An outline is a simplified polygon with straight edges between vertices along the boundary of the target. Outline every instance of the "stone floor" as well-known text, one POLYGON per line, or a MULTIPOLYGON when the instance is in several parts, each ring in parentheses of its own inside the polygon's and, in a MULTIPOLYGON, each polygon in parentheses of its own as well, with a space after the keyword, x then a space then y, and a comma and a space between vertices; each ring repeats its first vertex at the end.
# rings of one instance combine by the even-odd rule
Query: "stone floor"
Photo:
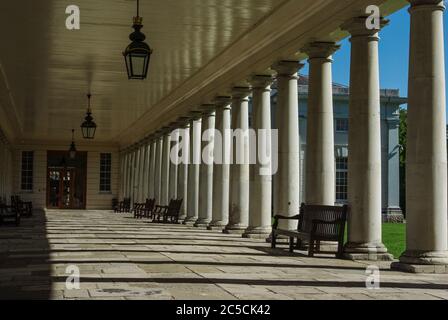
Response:
POLYGON ((268 244, 260 240, 246 239, 213 231, 200 230, 180 225, 162 225, 134 219, 128 214, 116 214, 106 211, 49 211, 36 213, 33 218, 25 219, 20 227, 0 226, 0 298, 63 299, 270 299, 448 299, 448 275, 416 275, 390 271, 387 263, 381 263, 380 289, 366 289, 366 263, 338 260, 330 256, 308 258, 302 251, 290 255, 285 248, 271 250, 268 244), (80 269, 80 290, 70 290, 66 289, 67 269, 72 264, 80 269))

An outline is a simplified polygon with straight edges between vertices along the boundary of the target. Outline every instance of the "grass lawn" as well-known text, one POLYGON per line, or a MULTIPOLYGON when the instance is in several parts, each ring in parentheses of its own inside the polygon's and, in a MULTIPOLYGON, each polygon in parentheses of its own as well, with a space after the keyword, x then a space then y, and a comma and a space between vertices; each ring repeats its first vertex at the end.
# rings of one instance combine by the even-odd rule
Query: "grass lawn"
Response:
MULTIPOLYGON (((383 244, 388 248, 388 252, 394 256, 397 260, 401 254, 405 249, 405 233, 406 225, 404 224, 388 223, 384 223, 382 228, 383 244)), ((344 242, 347 243, 347 229, 345 233, 345 238, 344 242)))
POLYGON ((385 223, 382 230, 383 232, 383 241, 384 245, 388 248, 389 253, 393 254, 395 258, 399 259, 399 257, 405 250, 405 239, 406 225, 404 224, 385 223))

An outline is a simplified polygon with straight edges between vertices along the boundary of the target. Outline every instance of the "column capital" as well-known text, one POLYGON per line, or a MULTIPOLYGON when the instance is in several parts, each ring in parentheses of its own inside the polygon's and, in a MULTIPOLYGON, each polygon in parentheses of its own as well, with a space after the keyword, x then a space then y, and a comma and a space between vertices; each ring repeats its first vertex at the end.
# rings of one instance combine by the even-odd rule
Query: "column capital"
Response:
POLYGON ((164 130, 160 129, 158 130, 154 133, 154 137, 156 140, 160 140, 163 136, 163 131, 164 130))
POLYGON ((433 6, 438 7, 442 10, 446 10, 445 9, 444 1, 440 0, 407 0, 411 5, 411 9, 412 7, 425 6, 433 6))
POLYGON ((200 109, 203 116, 211 115, 215 110, 216 109, 216 105, 211 103, 209 104, 202 104, 199 109, 200 109))
POLYGON ((166 125, 168 126, 165 126, 161 129, 163 137, 164 136, 169 136, 171 134, 172 130, 172 129, 171 125, 166 125))
POLYGON ((315 41, 317 42, 312 42, 306 45, 301 51, 305 53, 309 56, 309 59, 329 59, 331 55, 333 55, 341 46, 333 42, 321 42, 315 41))
POLYGON ((253 89, 265 89, 272 84, 274 80, 272 76, 268 75, 253 75, 249 80, 250 84, 252 85, 253 89))
POLYGON ((177 123, 179 124, 179 128, 183 128, 184 129, 189 127, 190 119, 189 117, 185 116, 186 117, 182 117, 178 118, 177 123))
POLYGON ((281 60, 283 61, 279 61, 272 66, 273 67, 271 68, 277 72, 277 76, 295 77, 300 69, 305 65, 303 64, 298 61, 289 61, 281 60))
POLYGON ((232 101, 232 97, 230 96, 217 96, 213 101, 217 108, 231 108, 230 105, 232 101))
MULTIPOLYGON (((347 21, 341 25, 341 29, 342 29, 350 33, 353 37, 357 37, 362 36, 369 37, 376 36, 381 29, 389 24, 389 20, 385 19, 386 18, 381 17, 380 25, 380 29, 368 29, 366 23, 368 16, 358 16, 360 17, 355 17, 347 21)), ((378 39, 378 37, 375 38, 378 39)))
POLYGON ((196 121, 201 119, 202 113, 203 112, 197 111, 191 111, 188 115, 188 117, 191 123, 191 121, 196 121))
POLYGON ((249 87, 233 87, 232 90, 232 100, 240 101, 247 100, 248 100, 248 98, 251 93, 251 88, 249 87))

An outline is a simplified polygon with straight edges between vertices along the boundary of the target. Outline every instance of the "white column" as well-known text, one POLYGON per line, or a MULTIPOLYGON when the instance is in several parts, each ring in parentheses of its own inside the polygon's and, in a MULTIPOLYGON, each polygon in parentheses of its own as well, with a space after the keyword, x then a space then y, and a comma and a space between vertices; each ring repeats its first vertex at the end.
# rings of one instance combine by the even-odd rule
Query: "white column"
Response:
POLYGON ((157 138, 153 136, 150 142, 151 147, 150 148, 150 154, 149 175, 149 189, 148 191, 150 200, 151 199, 156 199, 155 191, 156 171, 156 158, 157 142, 157 138))
POLYGON ((202 121, 200 115, 192 115, 193 118, 190 123, 190 157, 188 171, 188 201, 187 199, 188 207, 187 218, 185 219, 184 224, 192 225, 196 222, 198 218, 199 206, 199 186, 200 176, 201 150, 201 131, 202 121))
MULTIPOLYGON (((135 149, 131 150, 131 154, 129 166, 129 196, 131 199, 131 205, 133 204, 134 200, 134 193, 133 195, 134 189, 134 183, 135 163, 135 158, 136 152, 135 154, 135 149)), ((133 149, 134 147, 134 146, 132 147, 133 149)))
POLYGON ((251 165, 250 182, 250 195, 249 226, 242 237, 253 238, 262 238, 266 239, 272 231, 272 176, 271 172, 272 168, 271 163, 272 158, 264 158, 267 155, 271 156, 271 85, 273 80, 271 76, 258 75, 251 78, 251 83, 253 90, 253 109, 252 113, 253 123, 253 129, 255 130, 257 137, 256 149, 257 153, 256 163, 251 165), (262 153, 263 158, 260 157, 262 153))
POLYGON ((138 202, 142 204, 145 200, 144 189, 145 188, 144 183, 144 175, 146 156, 145 158, 146 152, 146 147, 143 143, 140 148, 139 167, 139 173, 138 194, 138 202))
POLYGON ((216 135, 220 135, 222 139, 218 139, 215 135, 214 159, 219 158, 220 161, 214 165, 213 174, 213 204, 212 221, 207 229, 212 230, 223 230, 229 222, 230 176, 231 137, 231 97, 219 97, 216 101, 217 105, 215 125, 216 129, 216 135))
POLYGON ((200 167, 200 183, 199 212, 198 219, 194 226, 204 228, 208 226, 212 219, 213 201, 213 165, 214 157, 213 159, 214 140, 215 116, 214 105, 208 105, 202 107, 208 110, 204 112, 202 119, 202 136, 204 141, 202 141, 202 159, 200 167))
MULTIPOLYGON (((179 217, 180 220, 184 220, 187 216, 188 200, 188 161, 180 162, 178 169, 178 198, 183 200, 181 209, 179 217)), ((181 137, 180 144, 182 148, 180 152, 181 159, 189 159, 190 141, 190 123, 185 123, 181 126, 180 137, 181 137)), ((185 119, 181 120, 185 122, 185 119)))
POLYGON ((171 129, 165 127, 164 132, 163 138, 162 159, 162 163, 161 186, 161 203, 166 206, 169 205, 170 200, 169 196, 170 168, 170 158, 171 136, 171 129))
POLYGON ((169 171, 170 169, 169 176, 169 199, 173 199, 178 200, 178 169, 179 167, 177 162, 178 160, 179 147, 178 145, 179 135, 179 131, 180 130, 176 129, 171 132, 171 145, 169 155, 169 171))
MULTIPOLYGON (((278 170, 274 177, 274 214, 281 214, 287 216, 293 216, 299 214, 300 208, 300 160, 299 121, 298 98, 298 78, 297 76, 298 70, 304 66, 297 61, 281 61, 272 67, 277 73, 277 83, 278 89, 276 111, 276 127, 278 130, 278 170)), ((291 221, 280 221, 279 227, 285 229, 297 229, 297 222, 291 221)))
POLYGON ((129 161, 129 154, 128 150, 125 150, 124 153, 124 166, 123 185, 123 194, 122 198, 128 197, 128 179, 129 161))
POLYGON ((328 205, 333 206, 335 203, 335 166, 334 143, 334 130, 332 76, 332 54, 340 47, 331 42, 314 42, 302 49, 309 57, 309 63, 310 67, 309 76, 309 91, 307 117, 306 165, 305 190, 306 194, 305 198, 307 204, 314 205, 328 205))
MULTIPOLYGON (((119 194, 118 199, 122 198, 124 193, 124 177, 125 159, 125 155, 123 151, 120 151, 119 156, 120 167, 119 178, 120 183, 119 186, 119 194)), ((2 196, 2 170, 2 166, 0 166, 0 200, 2 196)), ((2 163, 2 143, 0 138, 0 163, 2 163)))
POLYGON ((149 199, 149 180, 150 160, 150 150, 151 146, 149 140, 147 139, 145 140, 144 153, 144 160, 143 181, 143 203, 147 199, 149 199))
POLYGON ((162 190, 161 186, 162 170, 162 160, 163 140, 163 136, 161 132, 158 132, 156 138, 156 144, 157 144, 156 148, 155 161, 155 170, 154 191, 154 195, 156 200, 156 204, 159 205, 163 205, 162 200, 162 193, 161 195, 162 190))
POLYGON ((133 199, 132 203, 136 203, 139 202, 139 192, 140 184, 139 186, 140 178, 140 154, 141 154, 140 150, 140 146, 136 146, 134 162, 133 183, 133 199))
POLYGON ((411 21, 408 118, 407 129, 407 142, 406 193, 407 209, 406 215, 407 229, 406 250, 400 258, 400 262, 392 267, 413 272, 442 273, 448 273, 447 220, 447 159, 446 136, 446 110, 444 32, 443 17, 445 8, 442 1, 412 0, 410 9, 411 21))
MULTIPOLYGON (((377 30, 367 30, 366 25, 366 18, 353 18, 342 27, 351 33, 351 62, 350 85, 349 120, 348 188, 348 194, 350 209, 348 224, 348 242, 345 247, 346 257, 350 259, 363 260, 388 260, 392 258, 382 243, 382 213, 381 190, 381 129, 380 106, 379 67, 378 45, 379 39, 377 30)), ((382 21, 382 25, 386 25, 386 21, 382 21)))
POLYGON ((234 88, 232 94, 233 98, 232 105, 232 128, 236 137, 233 142, 233 161, 231 165, 231 195, 230 204, 229 223, 224 230, 225 233, 243 234, 248 227, 249 219, 249 117, 248 111, 249 105, 249 100, 250 88, 234 88))

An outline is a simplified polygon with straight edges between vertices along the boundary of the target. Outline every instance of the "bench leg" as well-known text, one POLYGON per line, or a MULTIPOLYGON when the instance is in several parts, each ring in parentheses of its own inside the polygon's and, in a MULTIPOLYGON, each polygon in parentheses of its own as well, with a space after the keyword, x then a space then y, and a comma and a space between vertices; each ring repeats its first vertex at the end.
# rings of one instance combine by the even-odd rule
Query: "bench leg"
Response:
POLYGON ((340 241, 338 244, 338 250, 336 256, 336 258, 338 258, 342 259, 343 257, 343 241, 340 241))
POLYGON ((312 238, 309 243, 309 247, 308 256, 310 257, 314 257, 315 242, 312 238))
POLYGON ((289 244, 289 252, 292 253, 294 252, 294 237, 290 237, 289 244))

